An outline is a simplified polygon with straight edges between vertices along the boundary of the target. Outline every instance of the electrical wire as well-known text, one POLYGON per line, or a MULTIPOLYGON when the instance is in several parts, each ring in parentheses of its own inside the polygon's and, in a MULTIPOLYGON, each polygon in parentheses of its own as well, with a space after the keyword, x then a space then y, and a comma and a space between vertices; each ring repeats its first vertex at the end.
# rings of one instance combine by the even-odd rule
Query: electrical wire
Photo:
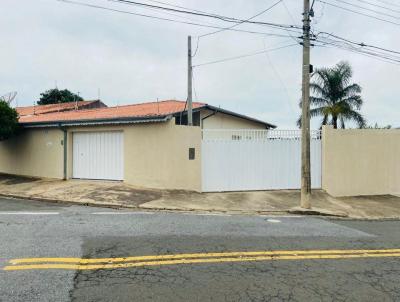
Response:
POLYGON ((195 9, 191 8, 189 8, 173 4, 167 3, 167 2, 152 0, 148 0, 146 1, 155 3, 169 6, 182 9, 189 10, 201 13, 216 15, 216 14, 211 13, 195 9))
POLYGON ((400 61, 400 57, 392 54, 381 51, 376 51, 365 48, 361 46, 355 47, 358 45, 351 44, 341 40, 336 40, 328 38, 323 38, 319 37, 314 43, 315 46, 322 47, 333 47, 349 51, 373 58, 390 63, 394 64, 399 65, 400 61))
POLYGON ((355 49, 348 48, 337 45, 332 44, 332 45, 325 46, 327 45, 316 45, 316 47, 324 47, 335 48, 351 52, 365 56, 387 63, 400 66, 400 60, 395 60, 384 58, 381 57, 376 55, 363 52, 355 50, 355 49))
POLYGON ((179 13, 195 15, 205 17, 211 18, 215 18, 225 22, 237 23, 241 22, 251 24, 261 25, 280 28, 292 28, 301 29, 301 27, 294 25, 290 25, 273 23, 269 22, 253 21, 248 21, 241 19, 226 16, 207 13, 179 9, 164 7, 166 6, 161 6, 153 5, 135 1, 123 0, 108 0, 114 2, 118 2, 130 5, 138 6, 143 7, 149 7, 157 9, 171 11, 179 13))
POLYGON ((360 5, 355 4, 347 2, 348 1, 338 0, 332 0, 334 1, 345 4, 346 5, 361 9, 367 11, 372 12, 376 14, 378 14, 392 18, 396 19, 400 19, 400 17, 398 16, 397 16, 382 12, 372 9, 367 8, 360 5))
POLYGON ((195 97, 195 101, 198 102, 199 100, 197 94, 196 85, 194 73, 192 70, 192 78, 193 86, 193 90, 195 97))
POLYGON ((400 23, 395 22, 385 19, 381 18, 371 15, 367 14, 357 11, 347 8, 337 5, 321 0, 315 0, 321 3, 323 3, 332 7, 338 8, 346 11, 354 13, 360 15, 378 20, 383 22, 392 24, 398 26, 400 26, 400 23))
POLYGON ((320 15, 318 17, 314 17, 312 21, 313 21, 314 29, 316 25, 320 23, 324 15, 324 11, 326 6, 326 4, 322 4, 321 11, 320 15))
MULTIPOLYGON (((159 13, 157 14, 162 14, 171 16, 176 17, 180 19, 183 19, 188 20, 192 22, 199 22, 199 20, 191 18, 176 14, 164 11, 159 12, 161 11, 151 8, 141 8, 144 9, 149 10, 155 12, 159 13)), ((214 26, 218 26, 219 25, 210 22, 204 21, 202 20, 201 22, 205 24, 214 26)), ((109 0, 112 1, 114 0, 109 0)))
POLYGON ((356 42, 339 36, 331 33, 325 32, 320 32, 316 35, 317 39, 320 34, 330 36, 348 43, 359 46, 364 47, 372 48, 380 50, 391 53, 400 54, 400 51, 397 51, 380 47, 378 46, 370 45, 363 42, 356 42))
MULTIPOLYGON (((176 17, 180 19, 191 20, 189 21, 196 22, 200 22, 206 24, 216 26, 220 26, 214 23, 208 22, 204 20, 195 19, 188 17, 185 16, 181 14, 168 12, 166 11, 161 11, 158 9, 147 7, 141 7, 141 9, 149 10, 154 12, 154 11, 158 13, 176 17)), ((112 2, 120 3, 118 0, 106 0, 112 2)), ((160 1, 156 1, 154 2, 158 2, 160 1)), ((163 1, 162 3, 164 3, 163 1)))
MULTIPOLYGON (((86 3, 70 0, 55 0, 57 1, 75 5, 83 6, 93 8, 114 12, 132 15, 158 20, 190 25, 202 27, 206 28, 223 29, 224 27, 209 25, 193 22, 189 22, 160 17, 128 11, 117 9, 86 3)), ((230 31, 261 35, 279 37, 290 37, 287 35, 268 32, 264 32, 247 30, 233 29, 229 29, 230 31)))
MULTIPOLYGON (((290 95, 289 94, 288 89, 280 74, 273 63, 269 55, 268 51, 266 51, 265 54, 269 64, 271 68, 275 74, 277 79, 278 79, 282 86, 284 90, 287 97, 287 103, 289 108, 293 115, 294 114, 295 114, 292 104, 289 100, 291 99, 290 95)), ((267 50, 267 45, 266 47, 265 39, 263 39, 263 42, 264 50, 267 50)))
POLYGON ((313 0, 310 8, 310 11, 313 10, 314 4, 315 4, 315 0, 313 0))
POLYGON ((270 10, 283 1, 284 0, 280 0, 278 1, 272 5, 260 12, 255 15, 251 16, 251 17, 233 25, 229 27, 215 31, 200 35, 199 38, 201 38, 218 33, 223 31, 228 30, 240 25, 253 19, 265 13, 270 10))
MULTIPOLYGON (((282 2, 282 4, 284 7, 287 13, 292 20, 294 24, 295 23, 296 23, 293 16, 287 6, 284 0, 282 2)), ((287 32, 293 40, 297 42, 297 40, 287 29, 287 32)))
POLYGON ((362 3, 363 3, 379 8, 391 11, 392 12, 400 13, 400 10, 398 10, 385 6, 381 5, 365 0, 355 0, 362 3))
POLYGON ((195 65, 193 65, 193 68, 207 65, 215 64, 239 59, 253 56, 265 53, 265 52, 269 52, 278 50, 291 47, 298 45, 298 43, 293 43, 291 44, 275 48, 260 51, 242 55, 222 59, 208 62, 202 63, 195 65))
MULTIPOLYGON (((197 36, 196 47, 193 55, 191 56, 194 57, 195 57, 198 51, 200 42, 200 39, 204 37, 219 33, 224 31, 229 30, 240 25, 257 17, 265 13, 273 8, 281 2, 284 0, 280 0, 275 3, 262 11, 254 15, 247 19, 233 25, 229 27, 215 31, 204 34, 197 36)), ((291 36, 290 32, 288 30, 288 34, 291 36)))
POLYGON ((389 5, 396 7, 399 7, 400 9, 400 4, 393 3, 388 1, 382 0, 375 0, 375 1, 389 5))

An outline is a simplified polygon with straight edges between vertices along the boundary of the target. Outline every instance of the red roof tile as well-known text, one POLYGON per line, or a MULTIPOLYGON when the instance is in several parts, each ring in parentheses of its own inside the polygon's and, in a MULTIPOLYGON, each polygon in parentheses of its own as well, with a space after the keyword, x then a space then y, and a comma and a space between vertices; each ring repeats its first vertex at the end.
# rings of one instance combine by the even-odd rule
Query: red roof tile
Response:
MULTIPOLYGON (((52 122, 71 121, 94 120, 98 120, 118 118, 151 117, 149 116, 166 116, 172 114, 181 112, 185 110, 185 101, 170 100, 165 101, 137 104, 113 107, 90 109, 85 109, 69 111, 55 112, 31 115, 20 115, 19 122, 22 123, 35 123, 52 122)), ((193 109, 205 106, 206 104, 197 102, 193 102, 193 109)))
POLYGON ((56 104, 42 105, 23 107, 16 107, 16 109, 20 117, 29 115, 40 114, 45 114, 53 112, 57 112, 70 110, 74 110, 77 104, 78 108, 84 107, 89 105, 95 102, 97 102, 97 100, 93 100, 95 101, 86 101, 72 102, 56 104))

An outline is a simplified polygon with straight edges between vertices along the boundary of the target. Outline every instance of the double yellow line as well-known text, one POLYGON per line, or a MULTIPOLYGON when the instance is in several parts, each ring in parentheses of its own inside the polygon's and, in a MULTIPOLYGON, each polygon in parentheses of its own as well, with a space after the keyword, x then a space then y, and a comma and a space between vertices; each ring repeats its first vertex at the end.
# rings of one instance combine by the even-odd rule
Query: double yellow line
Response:
POLYGON ((343 259, 366 258, 400 257, 400 249, 381 249, 379 250, 299 250, 289 251, 285 250, 279 251, 230 252, 206 253, 180 254, 139 256, 130 257, 110 258, 82 259, 84 258, 27 258, 10 260, 8 265, 3 268, 7 271, 18 270, 58 269, 75 270, 87 270, 128 268, 135 267, 186 264, 237 262, 261 261, 282 260, 299 260, 322 259, 343 259))

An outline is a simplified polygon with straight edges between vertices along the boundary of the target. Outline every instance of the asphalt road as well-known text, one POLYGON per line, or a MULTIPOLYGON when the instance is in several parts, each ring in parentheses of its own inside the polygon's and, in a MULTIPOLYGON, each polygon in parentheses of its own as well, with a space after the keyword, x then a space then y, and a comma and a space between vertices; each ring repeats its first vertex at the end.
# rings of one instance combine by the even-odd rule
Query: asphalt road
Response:
POLYGON ((188 263, 185 254, 269 251, 299 251, 326 250, 330 255, 332 250, 383 250, 400 248, 400 221, 382 221, 378 222, 333 220, 308 217, 281 217, 212 215, 189 213, 163 213, 122 211, 100 208, 56 205, 37 202, 0 199, 0 301, 400 301, 400 256, 342 258, 335 256, 330 259, 301 259, 297 254, 287 257, 251 261, 241 255, 231 262, 222 256, 202 256, 199 263, 188 263), (11 259, 43 257, 70 257, 81 259, 111 258, 132 256, 156 256, 160 255, 177 255, 177 263, 160 262, 130 267, 111 267, 95 269, 69 269, 44 269, 3 270, 14 265, 11 259), (202 259, 217 259, 211 263, 202 259))

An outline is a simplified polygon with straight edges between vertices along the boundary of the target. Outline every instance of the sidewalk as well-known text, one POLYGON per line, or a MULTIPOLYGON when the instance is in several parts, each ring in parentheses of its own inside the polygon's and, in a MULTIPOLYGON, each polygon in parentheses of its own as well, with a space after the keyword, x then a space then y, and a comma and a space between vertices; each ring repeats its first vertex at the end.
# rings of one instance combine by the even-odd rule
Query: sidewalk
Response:
MULTIPOLYGON (((291 213, 300 214, 295 209, 299 204, 300 192, 296 190, 216 193, 202 193, 174 190, 157 190, 135 187, 118 182, 102 181, 71 180, 67 181, 42 179, 37 179, 0 175, 0 195, 14 197, 92 205, 120 208, 121 207, 157 210, 223 212, 243 214, 284 214, 291 213)), ((320 190, 315 190, 312 197, 313 210, 310 214, 367 219, 379 219, 400 218, 400 196, 375 196, 344 198, 334 198, 320 190)))

